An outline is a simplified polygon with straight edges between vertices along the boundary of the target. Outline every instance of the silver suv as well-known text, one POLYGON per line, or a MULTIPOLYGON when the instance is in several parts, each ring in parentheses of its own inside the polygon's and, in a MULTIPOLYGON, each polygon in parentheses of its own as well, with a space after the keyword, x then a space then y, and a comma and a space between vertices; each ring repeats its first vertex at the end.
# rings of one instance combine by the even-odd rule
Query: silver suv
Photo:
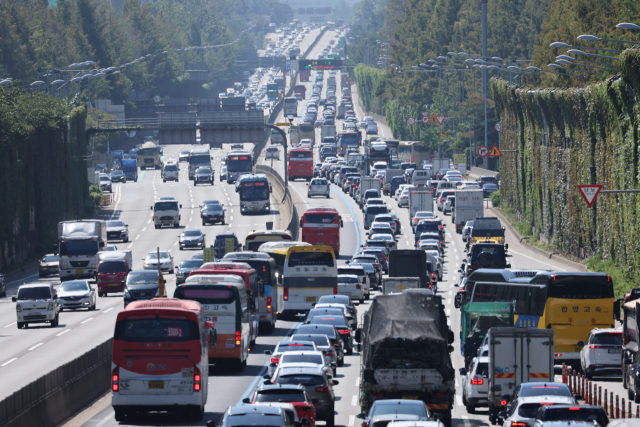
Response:
POLYGON ((60 309, 57 300, 58 297, 50 283, 37 283, 33 284, 26 284, 19 287, 17 296, 12 297, 12 301, 16 303, 17 325, 18 329, 26 328, 31 323, 50 323, 50 327, 57 327, 59 322, 59 313, 60 309))
POLYGON ((330 199, 330 185, 326 178, 313 178, 308 185, 308 189, 307 196, 309 198, 312 196, 323 196, 330 199))

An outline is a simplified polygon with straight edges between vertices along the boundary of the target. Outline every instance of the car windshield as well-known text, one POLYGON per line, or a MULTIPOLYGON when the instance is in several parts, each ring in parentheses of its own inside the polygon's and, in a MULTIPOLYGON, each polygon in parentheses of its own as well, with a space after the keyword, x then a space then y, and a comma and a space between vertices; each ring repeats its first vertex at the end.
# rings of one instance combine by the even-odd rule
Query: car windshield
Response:
MULTIPOLYGON (((148 258, 151 259, 157 259, 158 257, 158 253, 156 252, 151 252, 148 254, 148 258)), ((160 251, 159 254, 161 259, 164 258, 168 258, 169 256, 167 252, 160 251)))
POLYGON ((40 286, 38 287, 34 287, 22 288, 18 290, 17 300, 47 300, 51 298, 51 292, 49 286, 40 286))
POLYGON ((352 259, 353 262, 362 263, 368 264, 377 262, 378 261, 374 258, 366 257, 357 257, 352 259))
POLYGON ((46 256, 43 258, 43 262, 48 263, 55 262, 59 262, 59 256, 55 255, 49 255, 51 256, 46 256))
POLYGON ((279 344, 277 348, 274 352, 275 353, 297 352, 306 350, 311 351, 316 351, 313 345, 301 343, 285 343, 283 344, 279 344))
POLYGON ((207 204, 204 209, 208 211, 217 212, 224 210, 222 209, 224 208, 220 205, 216 204, 207 204))
POLYGON ((182 261, 179 268, 184 269, 196 269, 200 267, 203 263, 203 261, 197 260, 185 260, 183 261, 182 261))
POLYGON ((89 290, 89 287, 86 281, 69 281, 67 282, 63 282, 60 287, 59 290, 61 292, 87 291, 89 290))
POLYGON ((584 407, 548 407, 543 414, 543 421, 596 421, 600 426, 604 426, 607 424, 603 416, 603 412, 602 408, 584 407))
POLYGON ((131 285, 140 284, 145 284, 158 283, 158 273, 154 271, 147 272, 131 272, 127 277, 127 284, 131 285))
POLYGON ((622 346, 622 332, 611 332, 609 333, 602 333, 596 334, 590 344, 611 345, 615 345, 622 346))
POLYGON ((127 271, 125 263, 121 261, 115 261, 111 262, 101 262, 98 268, 98 272, 102 274, 107 273, 123 273, 127 271))
POLYGON ((255 402, 306 402, 304 390, 278 389, 268 390, 259 391, 256 395, 255 402))
POLYGON ((551 396, 558 396, 573 397, 567 386, 563 384, 553 383, 545 384, 547 383, 538 383, 535 385, 523 386, 520 391, 519 396, 524 397, 551 396))
POLYGON ((195 236, 199 236, 201 235, 201 231, 199 230, 185 230, 183 233, 184 236, 191 236, 191 237, 195 236))
POLYGON ((359 283, 359 281, 357 277, 341 276, 340 274, 338 277, 338 283, 359 283))
POLYGON ((376 404, 372 409, 369 415, 370 419, 375 416, 386 415, 393 415, 397 414, 408 415, 416 415, 420 417, 426 417, 427 415, 423 405, 415 404, 400 404, 396 403, 390 404, 383 403, 381 404, 376 404))
POLYGON ((112 220, 110 221, 106 221, 107 225, 107 227, 124 227, 124 223, 122 221, 116 220, 112 220))
POLYGON ((526 418, 535 419, 539 408, 541 405, 537 403, 525 403, 527 404, 522 404, 518 409, 518 416, 526 418))
POLYGON ((207 167, 201 167, 197 169, 196 173, 200 173, 207 174, 211 173, 211 168, 207 167))

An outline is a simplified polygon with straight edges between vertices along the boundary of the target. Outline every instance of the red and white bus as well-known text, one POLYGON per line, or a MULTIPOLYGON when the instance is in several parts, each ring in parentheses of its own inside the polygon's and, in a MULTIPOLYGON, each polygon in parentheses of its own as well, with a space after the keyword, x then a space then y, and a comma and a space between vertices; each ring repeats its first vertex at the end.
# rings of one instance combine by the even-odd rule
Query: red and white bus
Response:
POLYGON ((209 363, 207 353, 208 344, 216 335, 214 323, 205 320, 201 305, 197 302, 163 298, 155 298, 150 300, 133 302, 117 315, 112 348, 112 376, 111 380, 112 400, 116 421, 121 422, 129 414, 152 411, 189 411, 196 420, 202 419, 207 400, 209 363))
POLYGON ((259 327, 259 307, 261 302, 265 302, 264 287, 259 286, 257 272, 249 264, 242 262, 210 262, 204 264, 198 269, 191 272, 189 276, 202 275, 232 275, 241 277, 244 281, 249 298, 250 320, 250 345, 253 345, 258 335, 259 327))
POLYGON ((302 230, 302 241, 314 245, 322 245, 329 246, 333 249, 336 258, 339 258, 340 246, 340 230, 343 226, 343 221, 335 208, 311 208, 304 213, 300 221, 300 226, 302 230))
POLYGON ((295 148, 288 151, 288 180, 291 181, 297 179, 303 179, 310 181, 313 177, 313 150, 302 148, 295 148))

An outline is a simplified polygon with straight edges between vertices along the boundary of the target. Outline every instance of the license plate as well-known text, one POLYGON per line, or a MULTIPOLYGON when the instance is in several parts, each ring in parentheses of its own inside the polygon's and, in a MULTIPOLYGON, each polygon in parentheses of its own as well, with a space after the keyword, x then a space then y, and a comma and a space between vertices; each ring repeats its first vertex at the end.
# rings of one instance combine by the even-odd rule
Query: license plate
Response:
POLYGON ((164 389, 165 383, 165 381, 163 380, 150 380, 148 383, 148 388, 151 389, 164 389))
POLYGON ((339 295, 347 295, 347 296, 351 294, 347 292, 340 292, 339 295))
POLYGON ((233 341, 226 341, 226 348, 234 348, 235 346, 235 342, 233 341))
POLYGON ((171 221, 164 221, 161 223, 166 224, 171 224, 171 221))
POLYGON ((418 396, 402 396, 403 399, 414 400, 418 400, 418 396))
POLYGON ((621 353, 621 349, 610 349, 609 348, 608 353, 615 353, 619 354, 621 353))
POLYGON ((77 274, 83 274, 84 272, 84 270, 82 269, 76 269, 75 272, 77 274))
POLYGON ((298 170, 298 172, 304 172, 304 170, 298 170))
POLYGON ((305 302, 308 303, 312 303, 316 302, 316 297, 305 297, 305 302))
POLYGON ((318 245, 323 245, 326 243, 323 241, 319 241, 315 244, 318 245))
POLYGON ((39 316, 42 314, 39 312, 32 312, 27 314, 29 314, 30 315, 39 316))

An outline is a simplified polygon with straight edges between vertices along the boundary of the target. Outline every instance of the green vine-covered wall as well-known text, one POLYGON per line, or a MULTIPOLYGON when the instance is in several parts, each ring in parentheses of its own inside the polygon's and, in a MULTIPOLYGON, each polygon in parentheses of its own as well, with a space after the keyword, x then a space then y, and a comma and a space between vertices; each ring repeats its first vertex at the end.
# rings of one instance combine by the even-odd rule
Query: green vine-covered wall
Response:
POLYGON ((640 50, 628 49, 620 55, 620 74, 604 82, 583 88, 535 90, 513 86, 502 80, 492 80, 492 87, 498 116, 503 128, 501 150, 519 150, 504 154, 501 160, 501 190, 502 204, 513 209, 529 222, 542 239, 551 242, 560 250, 580 258, 587 258, 594 255, 614 262, 628 278, 638 277, 640 270, 640 194, 600 194, 595 205, 589 208, 578 191, 576 185, 601 184, 605 189, 640 189, 639 138, 640 112, 640 50))
POLYGON ((33 98, 18 89, 0 89, 0 198, 2 205, 0 212, 0 269, 24 261, 29 256, 46 251, 56 241, 58 221, 69 219, 79 219, 93 212, 93 204, 89 197, 89 185, 87 175, 87 162, 80 157, 86 155, 85 125, 86 111, 85 106, 67 107, 61 99, 56 99, 44 94, 33 94, 33 98))

